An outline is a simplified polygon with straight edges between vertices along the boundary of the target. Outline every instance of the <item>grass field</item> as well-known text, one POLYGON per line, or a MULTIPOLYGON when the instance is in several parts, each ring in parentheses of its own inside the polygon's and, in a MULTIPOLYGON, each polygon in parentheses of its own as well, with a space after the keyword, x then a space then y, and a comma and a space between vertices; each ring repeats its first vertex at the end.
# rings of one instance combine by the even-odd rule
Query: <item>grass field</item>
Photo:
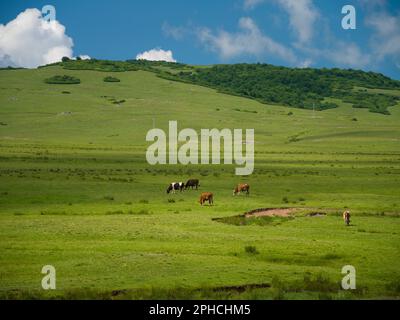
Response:
POLYGON ((151 72, 139 71, 117 73, 118 83, 103 82, 104 77, 115 74, 93 71, 64 70, 57 66, 31 70, 0 70, 0 298, 89 298, 140 299, 144 298, 335 299, 398 298, 400 294, 400 106, 390 108, 391 115, 371 113, 364 109, 354 109, 338 100, 339 108, 318 112, 261 104, 255 101, 223 94, 207 88, 161 79, 151 72), (167 131, 168 120, 177 120, 180 128, 255 128, 255 173, 248 177, 235 177, 233 165, 149 166, 146 161, 146 134, 154 125, 167 131), (292 219, 280 219, 237 226, 212 220, 239 215, 249 210, 265 207, 275 208, 288 207, 304 208, 292 219), (167 195, 165 191, 169 182, 200 178, 200 190, 167 195), (357 291, 343 291, 340 286, 343 265, 353 265, 357 271, 357 291), (42 265, 54 265, 57 271, 57 291, 41 290, 42 265), (74 85, 45 84, 43 80, 56 75, 67 75, 79 78, 82 83, 74 85), (251 184, 251 196, 232 197, 232 189, 239 181, 251 184), (198 200, 201 191, 212 191, 215 195, 215 205, 200 207, 198 200), (346 207, 352 212, 352 226, 345 227, 340 215, 346 207), (307 213, 317 211, 327 214, 310 218, 307 213))

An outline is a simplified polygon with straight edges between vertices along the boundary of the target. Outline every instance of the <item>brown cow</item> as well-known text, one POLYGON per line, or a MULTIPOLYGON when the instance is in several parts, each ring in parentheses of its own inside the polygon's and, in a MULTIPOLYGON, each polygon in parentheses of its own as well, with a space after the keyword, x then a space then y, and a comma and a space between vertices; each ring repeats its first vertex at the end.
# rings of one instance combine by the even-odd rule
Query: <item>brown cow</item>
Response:
POLYGON ((349 226, 350 224, 350 211, 345 211, 343 214, 343 219, 346 225, 349 226))
POLYGON ((213 205, 213 193, 209 192, 203 192, 200 197, 200 200, 199 201, 202 206, 207 200, 209 203, 209 205, 213 205))
POLYGON ((250 187, 249 184, 245 183, 246 184, 238 184, 233 191, 233 194, 234 196, 241 193, 242 192, 246 192, 247 195, 249 195, 249 191, 250 187))

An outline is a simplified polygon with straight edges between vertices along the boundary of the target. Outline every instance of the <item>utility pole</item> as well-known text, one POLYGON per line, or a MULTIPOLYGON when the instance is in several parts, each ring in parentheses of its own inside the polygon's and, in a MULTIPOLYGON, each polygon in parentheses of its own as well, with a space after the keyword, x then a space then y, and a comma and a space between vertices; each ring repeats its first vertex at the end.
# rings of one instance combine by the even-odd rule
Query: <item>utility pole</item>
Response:
POLYGON ((315 118, 315 103, 313 103, 313 118, 315 118))

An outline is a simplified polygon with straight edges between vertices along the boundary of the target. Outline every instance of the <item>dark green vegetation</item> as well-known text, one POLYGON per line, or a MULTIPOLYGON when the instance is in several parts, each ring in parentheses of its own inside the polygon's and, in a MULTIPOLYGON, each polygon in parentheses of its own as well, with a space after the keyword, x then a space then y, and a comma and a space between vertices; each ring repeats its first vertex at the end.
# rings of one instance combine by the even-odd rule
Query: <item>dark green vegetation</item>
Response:
POLYGON ((319 111, 338 107, 337 99, 349 103, 356 108, 366 108, 372 112, 390 115, 388 108, 395 105, 400 100, 400 96, 383 93, 368 92, 367 89, 400 89, 400 82, 391 79, 381 74, 357 70, 296 68, 279 67, 266 64, 251 64, 217 65, 209 67, 195 67, 179 63, 153 62, 143 60, 113 61, 91 59, 93 60, 68 60, 55 64, 71 70, 90 70, 119 72, 143 70, 156 73, 161 77, 172 80, 186 82, 214 88, 221 92, 254 99, 263 103, 282 105, 304 109, 311 109, 319 111), (362 91, 355 92, 354 87, 363 87, 362 91))
POLYGON ((352 104, 354 108, 364 108, 368 109, 372 112, 385 114, 386 115, 391 115, 387 108, 396 105, 400 99, 397 97, 392 95, 388 95, 381 93, 377 93, 373 94, 369 93, 365 90, 364 92, 353 92, 349 94, 345 92, 335 93, 336 97, 342 97, 344 102, 352 104))
POLYGON ((326 98, 337 98, 349 103, 358 108, 367 108, 371 111, 385 114, 389 114, 387 108, 395 105, 400 98, 383 94, 353 93, 352 90, 356 85, 367 88, 400 89, 400 83, 377 73, 352 70, 330 69, 297 69, 280 67, 264 64, 238 64, 234 65, 217 65, 210 68, 200 68, 192 72, 180 72, 172 77, 192 83, 216 88, 221 92, 252 98, 264 103, 270 103, 305 109, 324 110, 337 107, 337 103, 325 101, 326 98))
MULTIPOLYGON (((339 107, 319 112, 260 103, 256 100, 219 93, 210 88, 161 78, 178 72, 200 69, 195 67, 143 62, 122 62, 138 70, 116 73, 121 82, 110 84, 103 81, 110 71, 64 69, 66 65, 98 68, 100 64, 83 60, 32 70, 0 70, 0 298, 95 298, 114 299, 145 298, 326 299, 399 298, 400 242, 400 111, 399 104, 389 108, 390 116, 352 107, 339 98, 329 98, 339 107), (167 130, 169 120, 177 120, 179 128, 194 128, 198 133, 201 128, 255 128, 255 172, 250 177, 236 177, 232 165, 149 166, 145 159, 147 131, 155 126, 167 130), (277 208, 300 207, 304 211, 291 218, 259 218, 241 223, 231 218, 258 208, 277 208), (171 181, 199 178, 200 190, 166 195, 166 188, 171 181), (50 292, 41 291, 41 268, 49 263, 57 269, 57 290, 50 292), (340 287, 342 267, 349 264, 357 269, 357 291, 343 291, 340 287), (41 81, 55 74, 64 74, 81 79, 81 85, 50 85, 41 81), (244 181, 251 185, 250 196, 231 196, 234 185, 244 181), (215 193, 215 205, 201 207, 197 201, 204 190, 215 193), (346 207, 352 211, 351 225, 345 228, 341 214, 346 207)), ((356 86, 355 92, 400 96, 399 89, 374 89, 356 86)))
POLYGON ((45 79, 45 83, 50 84, 78 84, 80 83, 80 79, 77 78, 72 76, 62 75, 64 76, 56 75, 45 79))
POLYGON ((113 104, 117 105, 121 105, 121 104, 126 102, 126 100, 122 99, 123 100, 119 99, 115 98, 117 97, 111 96, 103 96, 101 97, 112 103, 113 104))
POLYGON ((104 82, 120 82, 120 79, 116 78, 117 77, 108 76, 104 78, 104 82))
POLYGON ((72 60, 68 59, 61 62, 48 65, 51 66, 61 66, 65 69, 72 70, 88 70, 110 72, 119 72, 134 71, 143 70, 161 73, 163 71, 167 70, 170 74, 172 70, 176 70, 180 71, 188 69, 192 69, 193 67, 178 63, 171 63, 160 61, 133 60, 123 61, 99 60, 95 59, 83 60, 72 60))

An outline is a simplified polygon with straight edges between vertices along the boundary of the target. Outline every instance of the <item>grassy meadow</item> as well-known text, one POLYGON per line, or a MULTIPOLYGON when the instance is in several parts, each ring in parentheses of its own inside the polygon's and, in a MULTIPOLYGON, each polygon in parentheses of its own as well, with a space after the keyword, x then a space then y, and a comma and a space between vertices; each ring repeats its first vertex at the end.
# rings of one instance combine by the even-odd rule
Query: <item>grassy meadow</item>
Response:
MULTIPOLYGON (((159 299, 200 298, 267 299, 382 299, 400 298, 400 105, 390 108, 391 115, 372 113, 365 109, 356 109, 339 100, 331 99, 340 106, 323 112, 262 104, 257 101, 220 93, 208 88, 162 79, 147 71, 111 73, 79 70, 64 70, 59 65, 32 70, 0 70, 0 299, 43 298, 159 299), (203 128, 255 128, 255 171, 250 177, 239 177, 234 174, 235 165, 148 165, 145 157, 147 132, 155 126, 167 131, 169 120, 178 120, 178 130, 189 127, 199 131, 203 128), (213 220, 235 216, 256 208, 287 208, 303 208, 293 219, 269 219, 265 222, 236 225, 213 220), (168 183, 185 180, 198 177, 201 189, 166 195, 168 183), (57 289, 52 291, 41 290, 42 266, 51 264, 57 270, 57 289), (341 290, 342 268, 351 264, 357 269, 357 290, 341 290), (80 84, 48 84, 43 81, 55 75, 66 75, 80 79, 80 84), (251 195, 232 197, 232 189, 239 181, 251 184, 251 195), (214 206, 199 206, 198 199, 202 190, 215 193, 214 206), (352 213, 352 225, 346 228, 340 215, 347 207, 352 213), (103 82, 105 76, 116 76, 121 82, 103 82), (320 211, 323 215, 307 216, 320 211)), ((384 90, 388 94, 399 95, 399 90, 384 90)))

